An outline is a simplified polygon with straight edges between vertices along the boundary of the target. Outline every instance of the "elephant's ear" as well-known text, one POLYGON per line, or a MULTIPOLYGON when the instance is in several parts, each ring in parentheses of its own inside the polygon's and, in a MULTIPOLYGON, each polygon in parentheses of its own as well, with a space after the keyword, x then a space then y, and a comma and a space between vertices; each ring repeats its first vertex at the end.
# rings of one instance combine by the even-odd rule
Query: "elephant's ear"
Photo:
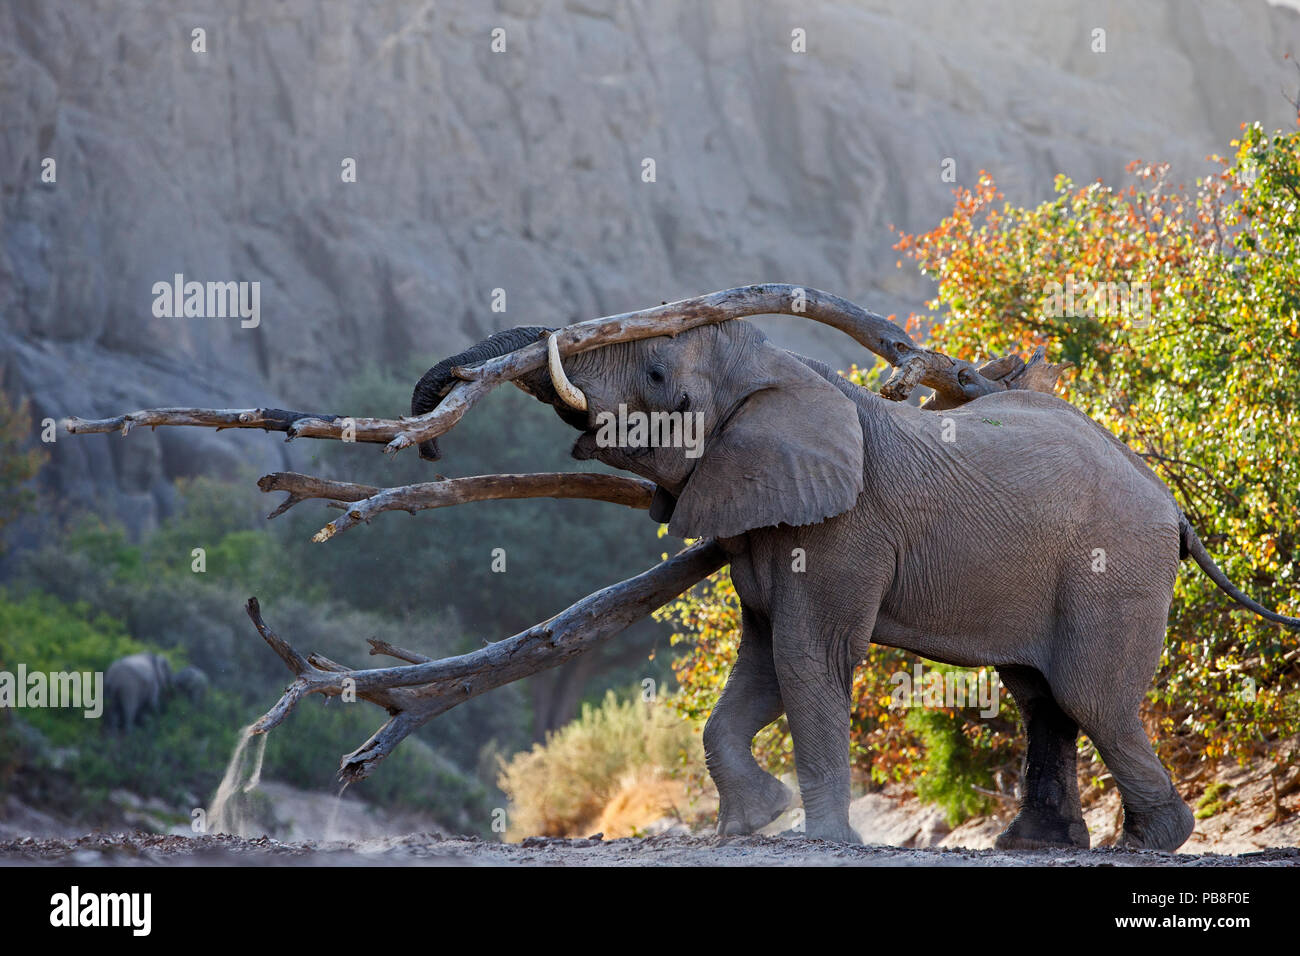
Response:
POLYGON ((669 531, 680 537, 733 536, 757 528, 780 524, 797 525, 815 524, 852 508, 863 489, 863 436, 856 405, 836 387, 789 353, 764 341, 744 364, 758 363, 751 377, 756 386, 707 442, 702 455, 674 508, 669 531))

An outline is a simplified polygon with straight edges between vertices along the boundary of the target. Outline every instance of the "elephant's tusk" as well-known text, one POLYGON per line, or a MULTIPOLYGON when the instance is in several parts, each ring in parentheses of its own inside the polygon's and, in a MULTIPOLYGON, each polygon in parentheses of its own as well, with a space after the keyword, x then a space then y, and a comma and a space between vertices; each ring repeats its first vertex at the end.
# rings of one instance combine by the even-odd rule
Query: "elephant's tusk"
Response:
POLYGON ((558 332, 552 332, 547 340, 548 363, 551 380, 560 398, 568 405, 577 410, 586 411, 589 406, 585 394, 569 380, 564 370, 558 348, 557 339, 558 332))

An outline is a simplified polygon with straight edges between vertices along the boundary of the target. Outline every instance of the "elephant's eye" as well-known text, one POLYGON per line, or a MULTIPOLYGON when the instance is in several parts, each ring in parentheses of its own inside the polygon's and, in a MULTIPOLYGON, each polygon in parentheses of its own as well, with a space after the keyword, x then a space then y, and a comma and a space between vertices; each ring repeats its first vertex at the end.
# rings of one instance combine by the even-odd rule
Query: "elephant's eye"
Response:
POLYGON ((665 370, 660 366, 653 366, 649 369, 648 376, 651 382, 657 385, 663 384, 666 379, 665 370))

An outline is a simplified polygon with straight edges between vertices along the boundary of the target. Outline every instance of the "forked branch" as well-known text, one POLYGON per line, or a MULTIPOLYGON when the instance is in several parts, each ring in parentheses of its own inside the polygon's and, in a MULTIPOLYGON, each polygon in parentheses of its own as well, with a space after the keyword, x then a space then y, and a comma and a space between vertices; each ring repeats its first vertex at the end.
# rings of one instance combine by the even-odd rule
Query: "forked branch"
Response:
POLYGON ((387 709, 391 718, 362 746, 342 759, 339 778, 350 781, 364 778, 401 740, 433 717, 488 690, 556 666, 599 645, 726 564, 725 551, 711 539, 704 539, 639 575, 591 594, 553 617, 511 637, 459 656, 435 661, 372 639, 372 651, 418 662, 373 669, 348 669, 318 656, 304 657, 263 621, 257 598, 250 598, 245 609, 259 632, 296 678, 275 705, 253 727, 252 733, 265 733, 280 723, 305 696, 316 693, 334 697, 349 692, 387 709))

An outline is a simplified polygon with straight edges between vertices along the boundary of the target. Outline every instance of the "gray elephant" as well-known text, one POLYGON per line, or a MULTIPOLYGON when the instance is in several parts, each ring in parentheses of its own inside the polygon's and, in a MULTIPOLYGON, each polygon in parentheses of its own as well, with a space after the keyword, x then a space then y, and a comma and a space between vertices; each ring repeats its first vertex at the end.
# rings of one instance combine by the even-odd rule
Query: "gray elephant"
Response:
MULTIPOLYGON (((757 765, 751 751, 754 734, 784 713, 788 717, 808 836, 856 843, 849 821, 852 671, 872 641, 956 665, 994 665, 1019 706, 1028 736, 1019 814, 997 840, 999 848, 1089 847, 1076 780, 1076 741, 1080 729, 1090 737, 1122 792, 1125 845, 1173 850, 1192 834, 1193 817, 1155 754, 1138 717, 1160 655, 1179 561, 1190 555, 1232 598, 1273 621, 1300 628, 1300 621, 1266 611, 1233 587, 1213 563, 1169 490, 1133 451, 1077 409, 1054 396, 1024 390, 994 394, 942 413, 893 402, 843 379, 823 364, 777 348, 747 321, 731 321, 682 333, 597 348, 551 364, 515 383, 548 403, 581 432, 572 454, 633 472, 657 484, 651 516, 679 537, 715 536, 726 550, 742 611, 742 638, 734 668, 703 733, 707 764, 720 796, 719 834, 750 834, 775 819, 790 803, 788 788, 757 765), (616 418, 648 413, 694 415, 703 448, 607 427, 616 418)), ((523 329, 514 338, 526 345, 547 330, 523 329)), ((502 351, 518 346, 494 336, 502 351)))
POLYGON ((207 674, 199 668, 194 666, 188 666, 176 673, 173 683, 176 690, 182 694, 192 703, 200 703, 206 696, 210 683, 207 674))
POLYGON ((172 686, 172 675, 170 663, 160 655, 149 653, 137 653, 118 659, 107 669, 104 681, 106 700, 105 718, 108 725, 129 731, 144 713, 160 711, 163 703, 172 686))

